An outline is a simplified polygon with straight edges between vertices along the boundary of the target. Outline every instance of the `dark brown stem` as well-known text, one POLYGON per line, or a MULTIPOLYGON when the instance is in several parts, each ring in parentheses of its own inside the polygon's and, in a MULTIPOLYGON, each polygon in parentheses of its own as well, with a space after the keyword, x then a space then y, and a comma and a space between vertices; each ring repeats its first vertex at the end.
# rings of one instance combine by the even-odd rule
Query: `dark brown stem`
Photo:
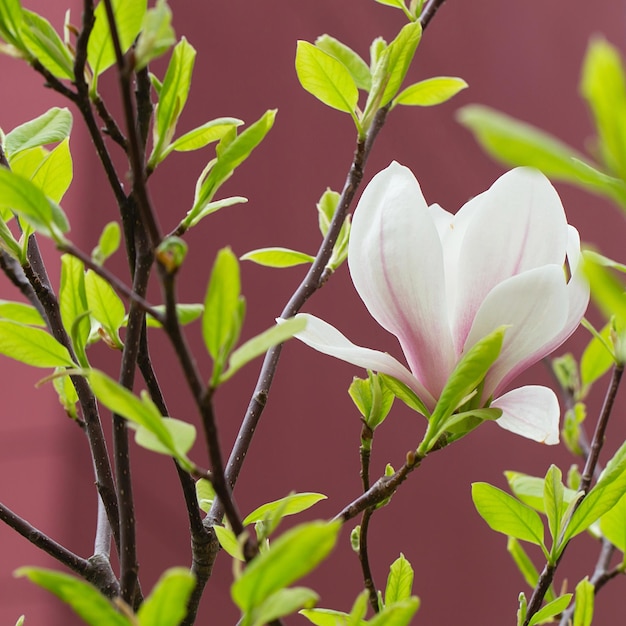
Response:
POLYGON ((445 2, 445 0, 429 0, 425 6, 424 6, 419 20, 421 24, 424 30, 428 25, 434 16, 441 7, 445 2))

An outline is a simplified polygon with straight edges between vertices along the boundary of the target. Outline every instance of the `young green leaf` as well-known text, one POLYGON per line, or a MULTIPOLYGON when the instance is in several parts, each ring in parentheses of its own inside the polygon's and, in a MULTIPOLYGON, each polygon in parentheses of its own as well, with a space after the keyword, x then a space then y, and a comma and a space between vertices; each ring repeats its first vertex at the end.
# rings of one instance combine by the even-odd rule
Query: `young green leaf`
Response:
POLYGON ((358 90, 354 79, 345 65, 340 61, 323 50, 305 41, 299 40, 297 46, 295 66, 298 78, 303 88, 329 107, 354 115, 358 102, 358 90))
POLYGON ((573 620, 573 626, 591 626, 594 612, 595 588, 593 584, 586 577, 578 583, 575 589, 575 606, 573 620))
POLYGON ((391 566, 387 580, 384 599, 386 606, 409 599, 411 595, 414 576, 414 572, 412 566, 402 553, 399 557, 391 566))
POLYGON ((535 511, 501 490, 486 483, 472 483, 472 498, 477 511, 493 530, 543 547, 544 528, 540 517, 535 511))
POLYGON ((122 326, 125 316, 124 304, 109 283, 90 269, 85 276, 85 290, 88 307, 93 318, 102 326, 107 344, 118 349, 123 349, 123 344, 119 336, 119 330, 122 326))
MULTIPOLYGON (((507 546, 507 550, 513 559, 517 567, 524 579, 531 589, 535 588, 539 579, 539 573, 524 549, 517 539, 508 536, 507 546)), ((547 602, 551 602, 555 597, 551 586, 545 596, 547 602)))
POLYGON ((60 142, 69 137, 72 126, 72 115, 67 108, 53 107, 40 116, 23 124, 18 126, 6 135, 5 142, 5 149, 10 159, 23 150, 52 143, 60 142))
POLYGON ((378 376, 384 383, 386 387, 392 391, 395 396, 403 402, 410 408, 422 415, 429 416, 430 414, 427 408, 415 392, 403 383, 388 375, 379 373, 378 376))
MULTIPOLYGON (((52 380, 53 386, 57 393, 59 402, 68 416, 72 419, 77 420, 78 418, 78 414, 76 406, 78 401, 78 395, 70 377, 68 376, 55 376, 52 380)), ((61 369, 58 367, 54 374, 60 373, 61 369)))
POLYGON ((454 77, 435 77, 418 82, 404 89, 394 100, 393 105, 418 106, 433 106, 446 102, 468 86, 466 82, 462 79, 454 77))
POLYGON ((164 156, 172 150, 182 152, 193 151, 204 147, 210 143, 221 140, 227 133, 233 129, 242 125, 243 121, 239 119, 226 117, 212 120, 184 134, 173 141, 165 152, 164 156))
POLYGON ((185 568, 171 568, 163 573, 150 594, 141 605, 137 614, 138 626, 179 626, 187 613, 187 604, 195 585, 195 576, 185 568))
POLYGON ((21 51, 25 51, 25 45, 21 38, 21 29, 23 24, 24 18, 23 10, 19 0, 3 0, 0 4, 0 35, 7 43, 11 44, 21 51))
POLYGON ((120 225, 116 222, 108 222, 105 226, 101 234, 97 245, 91 253, 92 258, 97 265, 102 265, 106 260, 116 252, 119 247, 121 240, 120 225))
POLYGON ((565 489, 562 480, 562 474, 559 468, 554 465, 551 465, 545 477, 544 484, 543 500, 549 528, 553 541, 553 549, 557 547, 565 512, 567 508, 567 504, 564 493, 565 489))
POLYGON ((281 589, 271 595, 258 607, 253 612, 251 622, 252 626, 262 626, 272 623, 280 618, 294 613, 303 607, 309 608, 315 605, 319 598, 318 594, 310 589, 302 587, 296 587, 287 589, 281 589))
POLYGON ((213 528, 221 547, 233 558, 241 562, 245 562, 241 545, 233 531, 231 529, 224 527, 215 525, 213 528))
MULTIPOLYGON (((181 325, 186 325, 194 321, 200 317, 204 310, 204 306, 201 304, 182 304, 180 303, 176 305, 176 309, 178 320, 181 325)), ((157 328, 162 327, 160 323, 150 315, 147 315, 146 322, 148 327, 153 327, 157 328)), ((164 315, 166 306, 162 305, 153 306, 154 310, 164 315)), ((125 318, 124 324, 128 323, 126 318, 125 318)))
POLYGON ((571 593, 567 593, 548 603, 533 615, 529 622, 529 626, 534 626, 547 621, 554 616, 558 615, 564 611, 568 606, 573 596, 571 593))
POLYGON ((600 528, 603 535, 605 537, 624 554, 626 554, 626 525, 623 520, 626 520, 626 496, 622 496, 618 502, 607 512, 600 518, 600 528))
POLYGON ((186 103, 191 85, 191 78, 195 61, 196 51, 183 36, 175 47, 163 81, 155 114, 155 123, 153 129, 153 149, 149 159, 148 166, 153 168, 166 157, 167 149, 174 134, 178 120, 186 103))
POLYGON ((196 494, 199 506, 204 512, 208 512, 210 509, 215 499, 215 491, 210 481, 206 479, 199 479, 196 483, 196 494))
POLYGON ((247 203, 249 199, 239 196, 233 196, 217 201, 209 202, 200 207, 196 210, 189 211, 186 218, 179 224, 178 229, 186 230, 196 225, 205 217, 223 208, 242 203, 247 203))
POLYGON ((341 527, 340 523, 312 522, 294 527, 273 541, 271 549, 259 555, 251 562, 243 573, 234 583, 231 589, 232 598, 242 612, 247 613, 264 602, 272 594, 298 580, 315 568, 330 553, 336 542, 341 527))
POLYGON ((135 441, 139 446, 157 453, 167 455, 172 455, 172 450, 176 451, 174 455, 183 457, 191 450, 196 439, 196 429, 194 425, 174 418, 162 417, 163 424, 170 434, 173 444, 173 448, 164 444, 154 432, 143 426, 136 427, 135 437, 135 441))
POLYGON ((60 202, 71 183, 73 176, 73 165, 69 145, 69 138, 67 138, 51 151, 47 153, 38 166, 32 177, 32 182, 40 188, 48 198, 52 199, 56 203, 60 202))
POLYGON ((368 622, 369 626, 409 626, 413 617, 419 608, 420 604, 419 598, 415 597, 414 597, 386 606, 368 622))
POLYGON ((584 351, 580 361, 580 371, 581 383, 587 387, 591 385, 595 382, 607 372, 615 362, 610 343, 611 324, 607 323, 599 333, 600 337, 593 336, 584 351))
POLYGON ((25 621, 25 616, 23 615, 21 615, 18 619, 15 625, 16 626, 23 626, 25 621))
POLYGON ((0 318, 13 321, 24 325, 45 327, 46 324, 41 315, 33 306, 18 302, 0 300, 0 318))
POLYGON ((277 325, 272 327, 249 340, 240 346, 237 350, 233 351, 229 359, 227 371, 220 377, 219 382, 223 383, 231 377, 242 367, 255 358, 265 353, 268 349, 285 341, 291 338, 300 331, 304 330, 306 323, 305 319, 296 317, 288 320, 283 320, 277 325))
POLYGON ((601 476, 595 486, 589 491, 573 514, 565 533, 564 543, 585 530, 614 506, 626 492, 626 443, 624 443, 607 464, 601 476))
POLYGON ((110 601, 106 598, 94 587, 90 584, 67 574, 41 568, 24 567, 16 570, 16 576, 25 576, 39 586, 49 591, 71 607, 76 614, 90 626, 133 626, 130 621, 117 610, 110 601))
POLYGON ((247 515, 243 522, 243 526, 255 523, 261 521, 263 522, 274 517, 279 511, 282 517, 296 514, 308 509, 318 502, 327 498, 325 495, 317 493, 293 493, 281 499, 262 505, 247 515))
POLYGON ((331 222, 336 210, 340 198, 340 194, 327 188, 316 205, 318 212, 318 220, 320 231, 323 237, 325 237, 328 231, 331 222))
POLYGON ((138 70, 142 69, 152 60, 164 54, 175 44, 176 40, 174 31, 171 25, 172 13, 170 8, 165 0, 157 0, 155 7, 148 9, 144 16, 140 34, 135 49, 135 69, 138 70))
POLYGON ((24 43, 32 55, 49 71, 56 77, 62 79, 74 79, 74 60, 70 51, 51 24, 43 17, 31 11, 23 10, 24 23, 21 32, 24 43))
POLYGON ((354 378, 348 392, 354 403, 360 412, 365 422, 369 428, 374 429, 380 425, 385 419, 391 410, 395 397, 394 393, 388 388, 379 376, 368 370, 368 378, 364 379, 354 378))
POLYGON ((31 366, 44 368, 65 367, 72 367, 76 365, 71 358, 67 348, 61 344, 44 330, 20 324, 7 320, 0 320, 0 353, 31 366))
POLYGON ((291 267, 306 263, 313 263, 315 257, 304 253, 289 249, 280 247, 272 247, 253 250, 241 256, 239 260, 248 260, 260 265, 268 267, 281 268, 291 267))
POLYGON ((88 314, 89 310, 85 286, 85 274, 83 262, 69 255, 61 255, 61 274, 59 296, 60 311, 64 327, 70 336, 78 359, 83 366, 88 366, 85 351, 90 333, 91 326, 88 314))
MULTIPOLYGON (((330 609, 318 608, 314 609, 304 609, 298 612, 315 626, 348 626, 350 616, 346 613, 330 609)), ((367 626, 367 622, 361 618, 358 622, 350 624, 352 626, 367 626)))
MULTIPOLYGON (((87 59, 93 73, 93 81, 90 89, 92 94, 96 93, 98 76, 115 63, 115 53, 104 3, 101 0, 94 12, 95 22, 88 42, 87 59)), ((121 47, 123 54, 128 50, 139 34, 147 7, 147 0, 112 0, 112 6, 121 47)))
POLYGON ((317 38, 315 42, 315 47, 334 57, 345 66, 351 75, 357 87, 366 91, 369 91, 371 87, 371 73, 368 65, 358 54, 346 45, 328 34, 324 34, 317 38))

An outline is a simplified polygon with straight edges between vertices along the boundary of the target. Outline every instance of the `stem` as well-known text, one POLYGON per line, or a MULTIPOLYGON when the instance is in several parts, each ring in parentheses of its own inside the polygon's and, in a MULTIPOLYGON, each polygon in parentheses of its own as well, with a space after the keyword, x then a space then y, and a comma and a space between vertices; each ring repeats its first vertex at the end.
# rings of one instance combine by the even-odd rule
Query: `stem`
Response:
MULTIPOLYGON (((604 443, 606 427, 613 408, 615 399, 623 373, 623 366, 617 364, 613 369, 611 380, 595 430, 579 488, 586 495, 589 491, 601 449, 604 443)), ((527 626, 534 614, 538 612, 541 607, 546 593, 552 583, 557 568, 567 548, 568 543, 563 549, 556 563, 552 564, 546 563, 528 604, 527 614, 523 626, 527 626)), ((585 496, 578 501, 574 511, 579 506, 585 496)))

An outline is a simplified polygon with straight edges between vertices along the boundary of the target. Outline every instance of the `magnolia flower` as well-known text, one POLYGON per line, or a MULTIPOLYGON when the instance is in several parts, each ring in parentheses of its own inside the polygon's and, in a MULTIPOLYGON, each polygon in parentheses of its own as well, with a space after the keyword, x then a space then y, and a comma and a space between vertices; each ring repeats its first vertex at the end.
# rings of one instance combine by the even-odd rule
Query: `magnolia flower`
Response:
POLYGON ((378 323, 398 338, 409 368, 386 353, 354 345, 334 327, 309 314, 306 330, 295 336, 316 350, 359 366, 395 377, 414 391, 431 412, 459 358, 478 341, 505 324, 507 328, 501 352, 485 377, 480 404, 502 409, 499 426, 525 437, 548 444, 559 443, 559 407, 555 392, 543 386, 526 386, 502 393, 517 375, 561 345, 578 326, 589 301, 589 288, 582 274, 579 234, 568 224, 560 199, 549 181, 538 170, 518 168, 500 177, 489 190, 467 202, 454 216, 437 205, 427 206, 418 183, 409 169, 394 162, 374 177, 363 194, 354 215, 348 257, 351 276, 360 297, 378 323))

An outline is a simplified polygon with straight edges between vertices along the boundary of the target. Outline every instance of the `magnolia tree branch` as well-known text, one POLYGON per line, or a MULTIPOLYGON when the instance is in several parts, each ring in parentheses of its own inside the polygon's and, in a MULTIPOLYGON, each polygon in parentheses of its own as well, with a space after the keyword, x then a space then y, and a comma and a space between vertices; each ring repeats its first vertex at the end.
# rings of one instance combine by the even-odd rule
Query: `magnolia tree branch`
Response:
MULTIPOLYGON (((605 397, 603 405, 590 446, 589 453, 583 472, 579 489, 584 493, 583 498, 579 499, 574 510, 578 507, 590 489, 594 473, 605 438, 605 433, 623 373, 623 366, 617 364, 613 369, 611 381, 605 397)), ((558 560, 555 564, 546 563, 528 604, 526 617, 523 626, 528 626, 531 619, 540 609, 546 593, 553 581, 556 570, 568 546, 565 546, 558 560)))

